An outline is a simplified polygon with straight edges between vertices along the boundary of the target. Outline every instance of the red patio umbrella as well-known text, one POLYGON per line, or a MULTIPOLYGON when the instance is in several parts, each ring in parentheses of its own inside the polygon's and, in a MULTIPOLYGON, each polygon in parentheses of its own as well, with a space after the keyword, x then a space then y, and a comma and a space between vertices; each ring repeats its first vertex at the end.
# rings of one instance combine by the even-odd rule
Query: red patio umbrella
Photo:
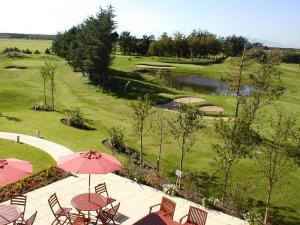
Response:
POLYGON ((0 186, 2 186, 10 184, 16 182, 22 178, 24 177, 32 174, 32 163, 26 161, 20 160, 13 158, 8 158, 6 159, 0 159, 0 186))
POLYGON ((59 157, 57 167, 65 170, 72 173, 79 174, 89 174, 89 194, 90 192, 90 186, 91 174, 106 174, 113 171, 120 170, 122 167, 121 163, 114 157, 108 154, 91 150, 91 151, 75 153, 65 156, 59 157))

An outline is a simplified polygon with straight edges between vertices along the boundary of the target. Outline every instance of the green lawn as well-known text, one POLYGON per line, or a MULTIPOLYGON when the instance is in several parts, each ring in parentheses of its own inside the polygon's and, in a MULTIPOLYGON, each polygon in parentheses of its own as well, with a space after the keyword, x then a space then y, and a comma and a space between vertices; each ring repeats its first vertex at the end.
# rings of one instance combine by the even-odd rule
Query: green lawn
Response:
MULTIPOLYGON (((53 58, 58 65, 57 69, 56 112, 37 112, 30 109, 32 104, 42 100, 42 80, 39 74, 39 69, 43 62, 43 56, 32 56, 28 58, 17 59, 5 58, 0 58, 0 111, 4 116, 0 118, 0 130, 34 135, 34 131, 38 128, 46 139, 62 144, 76 151, 80 151, 93 148, 103 151, 108 151, 101 145, 101 141, 107 137, 106 132, 107 127, 120 125, 126 129, 126 145, 138 149, 138 138, 132 129, 130 105, 133 100, 147 92, 151 93, 154 101, 166 101, 174 98, 191 94, 206 98, 209 103, 219 105, 225 108, 225 114, 232 114, 234 102, 233 97, 188 93, 158 86, 149 83, 149 77, 135 71, 137 63, 159 63, 157 58, 145 57, 138 57, 116 56, 115 61, 112 67, 114 75, 114 91, 112 92, 96 88, 88 83, 88 79, 79 73, 75 73, 64 61, 58 58, 53 58), (80 130, 66 126, 59 121, 64 116, 63 111, 71 106, 78 106, 83 110, 85 117, 91 121, 89 125, 97 130, 91 131, 80 130), (21 71, 8 71, 3 68, 10 65, 24 66, 28 68, 21 71), (129 87, 125 93, 124 87, 128 79, 132 79, 129 87)), ((277 189, 274 200, 275 204, 278 208, 278 213, 291 219, 285 221, 285 224, 292 224, 300 219, 300 168, 289 176, 289 183, 277 189)), ((212 121, 206 121, 207 127, 200 131, 196 143, 191 152, 186 155, 184 168, 191 170, 206 171, 210 173, 215 172, 211 165, 212 157, 211 146, 216 140, 212 121)), ((287 92, 279 101, 291 112, 300 112, 300 92, 299 88, 300 82, 300 66, 283 64, 282 68, 283 74, 283 81, 288 87, 287 92)), ((255 165, 252 160, 244 159, 234 168, 233 181, 245 181, 253 176, 257 188, 254 197, 264 201, 266 185, 255 170, 255 165)), ((227 59, 224 63, 205 66, 175 64, 175 71, 179 73, 186 73, 201 74, 217 78, 227 75, 230 70, 230 63, 227 59)), ((173 139, 169 138, 162 156, 162 166, 165 171, 173 174, 179 163, 179 153, 177 145, 173 139)), ((158 148, 150 137, 145 137, 145 156, 148 161, 155 163, 158 148)), ((170 118, 174 113, 164 111, 170 118)), ((269 109, 266 113, 273 112, 269 109)), ((218 182, 222 180, 220 176, 218 182)))
POLYGON ((0 39, 0 52, 2 52, 5 48, 16 47, 20 49, 20 50, 27 49, 31 50, 32 52, 36 50, 38 50, 42 53, 44 53, 45 49, 51 47, 52 40, 36 40, 18 39, 0 39))
POLYGON ((11 140, 0 139, 0 158, 15 158, 32 162, 33 166, 33 172, 36 173, 53 165, 55 165, 55 162, 53 158, 49 155, 43 151, 41 150, 25 144, 22 144, 10 141, 11 140))

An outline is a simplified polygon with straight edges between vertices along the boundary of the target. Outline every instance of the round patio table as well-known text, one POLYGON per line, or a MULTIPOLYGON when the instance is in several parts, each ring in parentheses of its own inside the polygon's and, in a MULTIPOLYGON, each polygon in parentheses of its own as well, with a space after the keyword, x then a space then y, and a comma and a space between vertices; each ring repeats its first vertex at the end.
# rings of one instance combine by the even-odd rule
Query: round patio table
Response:
POLYGON ((79 211, 97 211, 107 205, 107 198, 96 193, 82 193, 84 194, 80 194, 72 198, 71 202, 72 206, 78 210, 79 211))
POLYGON ((21 210, 18 206, 10 205, 0 205, 0 224, 2 225, 6 225, 11 223, 18 219, 21 215, 22 214, 21 210))

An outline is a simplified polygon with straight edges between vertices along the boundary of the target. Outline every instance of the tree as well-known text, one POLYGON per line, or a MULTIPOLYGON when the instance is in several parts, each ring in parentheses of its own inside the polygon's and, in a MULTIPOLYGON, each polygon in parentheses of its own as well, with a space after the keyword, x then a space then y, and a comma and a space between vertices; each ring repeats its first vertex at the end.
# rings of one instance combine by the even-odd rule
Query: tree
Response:
POLYGON ((187 56, 188 48, 188 43, 186 38, 183 34, 179 32, 175 32, 174 35, 174 50, 175 54, 177 57, 178 58, 187 56))
POLYGON ((245 46, 248 45, 250 46, 248 41, 245 37, 233 35, 228 37, 227 37, 224 44, 225 44, 225 52, 226 52, 228 56, 239 56, 241 55, 243 51, 245 46))
POLYGON ((119 43, 120 49, 123 53, 124 54, 129 54, 129 55, 134 52, 132 52, 133 50, 133 45, 132 47, 134 39, 134 38, 129 31, 123 31, 120 35, 119 39, 119 43))
POLYGON ((45 49, 45 54, 46 54, 50 55, 51 53, 50 49, 48 48, 45 49))
POLYGON ((242 158, 248 156, 254 148, 261 141, 257 132, 253 129, 253 125, 257 120, 258 115, 261 110, 275 100, 282 94, 284 89, 281 84, 280 73, 278 66, 278 54, 275 52, 270 52, 258 60, 259 63, 257 71, 250 73, 247 78, 250 91, 247 95, 237 95, 239 104, 237 104, 238 113, 231 123, 227 123, 221 119, 217 124, 216 122, 215 130, 217 134, 222 141, 222 144, 213 144, 214 158, 214 166, 224 172, 224 180, 222 194, 222 202, 223 204, 227 193, 228 184, 230 180, 232 167, 242 158))
POLYGON ((152 137, 158 145, 159 147, 157 159, 157 173, 159 173, 160 169, 160 161, 163 148, 163 146, 165 143, 167 136, 168 138, 169 133, 169 129, 167 119, 165 115, 158 111, 156 111, 151 119, 151 130, 150 132, 152 137))
POLYGON ((270 126, 272 130, 268 132, 264 139, 263 143, 258 150, 259 150, 256 155, 259 170, 267 183, 267 193, 265 213, 264 220, 264 224, 268 224, 269 214, 272 195, 274 188, 278 186, 288 174, 294 168, 293 163, 293 159, 288 155, 292 152, 297 148, 299 148, 299 130, 296 124, 296 117, 291 115, 286 115, 283 110, 278 110, 277 113, 276 118, 271 120, 270 126))
POLYGON ((54 95, 56 85, 55 83, 55 79, 56 65, 50 62, 45 62, 45 64, 47 67, 48 72, 49 82, 51 93, 52 106, 52 110, 55 110, 54 95))
POLYGON ((44 100, 44 104, 47 105, 46 85, 46 83, 49 79, 50 83, 51 92, 52 106, 52 110, 54 110, 54 98, 55 82, 54 78, 55 74, 56 66, 52 63, 49 61, 45 61, 44 64, 45 65, 41 68, 40 73, 43 80, 43 84, 44 100))
POLYGON ((147 121, 152 112, 152 104, 150 100, 149 101, 149 96, 146 94, 143 98, 139 98, 137 102, 132 104, 131 103, 131 107, 133 112, 133 117, 134 127, 135 131, 139 134, 140 140, 140 164, 144 163, 143 162, 143 138, 147 121))
MULTIPOLYGON (((170 130, 180 149, 180 161, 179 168, 182 173, 183 171, 183 163, 186 152, 188 152, 195 143, 195 133, 199 131, 203 126, 200 121, 201 115, 200 110, 194 107, 187 104, 180 104, 177 106, 178 112, 177 116, 173 119, 169 120, 170 130)), ((180 190, 182 183, 182 177, 179 177, 179 181, 178 186, 180 190)))

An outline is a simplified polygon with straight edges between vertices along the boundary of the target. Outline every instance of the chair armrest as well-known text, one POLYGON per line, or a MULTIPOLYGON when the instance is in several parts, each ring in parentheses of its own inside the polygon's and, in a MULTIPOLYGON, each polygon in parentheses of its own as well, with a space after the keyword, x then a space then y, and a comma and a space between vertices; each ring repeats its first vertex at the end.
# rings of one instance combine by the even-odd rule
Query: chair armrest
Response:
POLYGON ((182 223, 182 220, 189 215, 187 214, 185 215, 181 218, 180 218, 179 222, 182 223))
POLYGON ((160 203, 158 204, 156 204, 149 207, 149 215, 151 212, 153 207, 160 206, 162 204, 160 203))

